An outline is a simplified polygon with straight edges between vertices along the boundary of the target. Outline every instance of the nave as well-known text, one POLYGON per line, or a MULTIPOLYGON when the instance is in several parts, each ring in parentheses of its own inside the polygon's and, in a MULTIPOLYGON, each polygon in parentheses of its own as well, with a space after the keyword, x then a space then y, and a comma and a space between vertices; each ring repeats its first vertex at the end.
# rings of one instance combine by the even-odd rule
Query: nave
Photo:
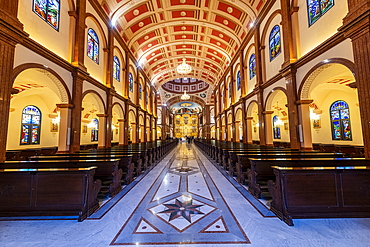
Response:
POLYGON ((273 215, 264 204, 246 191, 242 193, 230 182, 233 178, 214 165, 200 149, 193 144, 180 143, 170 152, 149 172, 138 178, 138 182, 128 191, 123 190, 105 204, 110 207, 101 206, 99 210, 81 223, 74 220, 44 220, 0 221, 0 238, 1 246, 70 246, 149 245, 156 245, 177 246, 181 244, 192 244, 187 246, 210 246, 222 244, 224 246, 355 246, 366 246, 370 239, 368 232, 370 225, 370 219, 295 219, 292 228, 273 215))

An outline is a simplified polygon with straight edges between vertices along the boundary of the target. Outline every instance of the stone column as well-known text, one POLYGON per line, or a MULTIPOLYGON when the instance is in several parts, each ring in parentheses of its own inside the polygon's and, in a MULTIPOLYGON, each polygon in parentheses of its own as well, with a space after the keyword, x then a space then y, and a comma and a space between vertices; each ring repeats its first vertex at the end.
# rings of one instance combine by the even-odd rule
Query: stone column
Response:
POLYGON ((124 136, 125 138, 124 131, 124 124, 125 120, 123 119, 118 119, 119 125, 119 146, 123 146, 124 144, 124 136))
POLYGON ((113 94, 115 93, 114 89, 110 88, 108 88, 106 92, 107 98, 106 114, 107 114, 105 129, 106 129, 105 147, 111 147, 112 129, 112 121, 113 115, 112 111, 113 105, 113 94))
POLYGON ((231 122, 232 138, 235 143, 237 141, 236 128, 237 128, 235 120, 235 108, 232 104, 231 108, 232 124, 231 122))
POLYGON ((210 113, 210 105, 206 105, 205 108, 204 114, 205 118, 205 135, 206 139, 211 139, 211 126, 210 128, 211 123, 209 122, 211 122, 210 118, 211 120, 210 113))
POLYGON ((126 100, 125 103, 125 112, 124 125, 124 129, 123 133, 124 137, 123 140, 124 138, 124 145, 128 145, 128 137, 130 133, 129 132, 129 105, 126 100))
MULTIPOLYGON (((244 65, 245 67, 244 54, 244 48, 242 48, 240 54, 240 67, 241 89, 241 98, 246 95, 247 95, 247 90, 245 76, 245 71, 244 65)), ((245 139, 244 137, 243 141, 245 139)))
POLYGON ((300 100, 302 101, 298 102, 299 106, 298 107, 299 111, 300 125, 301 130, 300 130, 302 135, 301 136, 303 142, 300 143, 300 146, 301 150, 313 150, 312 141, 311 127, 310 112, 309 104, 313 102, 313 100, 300 100))
POLYGON ((252 133, 253 123, 252 125, 253 121, 253 117, 248 117, 246 118, 247 126, 246 128, 247 132, 247 142, 248 144, 252 144, 253 142, 253 138, 251 137, 253 137, 252 133))
POLYGON ((86 72, 79 68, 75 68, 75 69, 72 74, 73 81, 72 94, 72 103, 74 107, 71 112, 71 134, 70 153, 73 153, 80 150, 80 144, 81 126, 82 100, 83 82, 87 77, 88 74, 86 72))
POLYGON ((224 114, 225 124, 225 134, 224 135, 225 141, 228 141, 228 124, 227 113, 225 110, 224 114))
POLYGON ((134 89, 135 101, 133 102, 136 106, 140 106, 139 93, 139 79, 140 71, 138 66, 137 68, 137 72, 136 72, 137 74, 136 79, 134 83, 134 89))
POLYGON ((274 111, 264 111, 263 113, 265 116, 265 121, 266 139, 266 146, 273 146, 273 130, 272 119, 272 115, 274 111))
POLYGON ((105 148, 106 140, 105 140, 107 135, 106 134, 106 129, 107 131, 106 125, 108 114, 96 114, 96 115, 99 119, 98 137, 98 148, 105 148))
MULTIPOLYGON (((162 117, 161 123, 162 127, 161 134, 161 140, 165 140, 166 136, 166 127, 167 123, 166 121, 167 115, 167 111, 166 107, 162 105, 162 113, 161 117, 162 117)), ((172 120, 175 121, 175 119, 172 120)))
POLYGON ((147 112, 144 112, 144 129, 143 127, 144 133, 144 140, 140 140, 143 142, 147 142, 148 141, 147 138, 147 120, 146 122, 147 116, 147 112))
POLYGON ((242 125, 243 139, 243 143, 248 143, 247 140, 249 133, 247 131, 247 126, 246 115, 246 111, 245 100, 243 100, 242 103, 242 125))
POLYGON ((154 141, 157 141, 158 140, 157 131, 157 118, 155 118, 155 126, 153 127, 155 127, 154 131, 155 133, 155 137, 154 141))
MULTIPOLYGON (((141 127, 140 124, 139 118, 140 114, 139 115, 140 111, 138 106, 136 109, 136 122, 134 132, 133 132, 135 136, 135 143, 139 143, 139 141, 140 139, 140 142, 144 142, 145 138, 144 139, 139 135, 140 133, 140 131, 139 131, 141 127)), ((145 125, 145 118, 144 119, 144 127, 145 125)), ((144 115, 145 116, 145 112, 144 115)))
POLYGON ((263 95, 263 91, 262 87, 259 86, 257 89, 257 97, 258 113, 259 129, 260 145, 266 145, 266 135, 265 131, 266 127, 265 124, 266 120, 264 116, 263 95))
POLYGON ((108 29, 108 46, 107 51, 108 49, 107 57, 107 61, 106 80, 106 86, 110 88, 114 89, 113 81, 113 69, 114 49, 114 31, 112 26, 109 26, 108 29))
POLYGON ((130 69, 129 71, 130 59, 129 52, 127 51, 125 51, 125 72, 124 83, 123 92, 123 96, 127 99, 129 98, 129 94, 128 90, 129 86, 129 77, 130 69))
POLYGON ((150 119, 150 126, 149 130, 150 134, 149 132, 149 137, 150 137, 148 141, 150 141, 151 142, 153 138, 153 126, 152 125, 153 117, 151 114, 150 119))
POLYGON ((59 129, 58 148, 58 153, 69 153, 70 145, 71 125, 71 110, 74 106, 70 104, 56 104, 59 109, 60 114, 59 117, 60 118, 59 123, 59 129))

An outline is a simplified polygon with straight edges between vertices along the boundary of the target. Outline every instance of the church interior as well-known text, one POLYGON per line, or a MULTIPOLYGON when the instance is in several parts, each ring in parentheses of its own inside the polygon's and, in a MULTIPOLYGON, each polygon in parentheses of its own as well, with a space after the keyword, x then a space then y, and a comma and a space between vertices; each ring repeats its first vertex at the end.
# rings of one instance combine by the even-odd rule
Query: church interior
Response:
POLYGON ((367 0, 167 0, 0 0, 0 210, 0 246, 270 246, 370 246, 370 122, 370 6, 367 0))

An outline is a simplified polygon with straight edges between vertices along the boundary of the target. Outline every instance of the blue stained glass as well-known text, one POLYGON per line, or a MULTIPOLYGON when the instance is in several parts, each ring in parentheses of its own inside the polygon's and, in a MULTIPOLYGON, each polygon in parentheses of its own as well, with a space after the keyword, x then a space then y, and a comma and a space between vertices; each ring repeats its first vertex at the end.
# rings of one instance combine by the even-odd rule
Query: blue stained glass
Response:
POLYGON ((334 6, 334 1, 332 0, 307 0, 307 5, 309 24, 310 26, 315 22, 325 13, 332 7, 334 6))
POLYGON ((241 80, 240 69, 237 74, 237 90, 239 91, 241 88, 241 80))
POLYGON ((334 102, 331 107, 330 110, 331 111, 343 109, 347 109, 349 108, 347 103, 344 101, 341 100, 334 102))
POLYGON ((250 79, 252 79, 256 74, 256 67, 255 54, 252 54, 249 61, 249 67, 250 79))
POLYGON ((95 119, 97 118, 93 119, 93 121, 96 126, 96 127, 93 128, 95 129, 99 129, 99 123, 97 119, 95 119))
POLYGON ((40 142, 38 141, 39 135, 39 126, 35 125, 33 125, 32 128, 32 144, 37 144, 40 142))
POLYGON ((22 119, 22 123, 29 124, 31 123, 31 117, 32 119, 31 115, 29 115, 23 114, 22 119))
POLYGON ((225 110, 225 89, 223 92, 223 107, 225 110))
POLYGON ((275 26, 274 26, 270 34, 269 43, 270 57, 270 61, 271 61, 278 56, 281 52, 281 42, 280 33, 280 29, 278 25, 277 25, 275 26))
POLYGON ((133 77, 130 71, 129 76, 129 89, 132 93, 133 91, 133 77))
POLYGON ((146 92, 146 106, 148 106, 148 92, 146 92))
POLYGON ((351 133, 350 124, 349 120, 342 120, 343 131, 343 135, 345 140, 351 140, 352 136, 351 138, 351 133))
POLYGON ((21 140, 21 144, 28 144, 29 130, 29 125, 23 125, 22 127, 21 140))
POLYGON ((280 127, 278 127, 277 122, 279 119, 277 115, 276 114, 273 118, 273 129, 274 139, 281 139, 280 131, 280 127))
POLYGON ((340 129, 340 125, 339 121, 335 121, 334 123, 333 121, 333 131, 334 139, 341 139, 340 129))
POLYGON ((350 117, 349 108, 348 104, 344 101, 340 100, 333 103, 330 108, 330 114, 332 122, 332 128, 333 140, 352 140, 352 135, 350 125, 350 117))
POLYGON ((114 56, 113 63, 113 77, 118 81, 120 81, 120 63, 118 58, 116 57, 118 56, 114 56))
POLYGON ((139 85, 139 98, 141 101, 142 97, 142 87, 140 83, 139 85))
POLYGON ((22 112, 24 114, 37 115, 41 115, 40 111, 37 107, 33 106, 27 106, 27 108, 26 106, 22 112))
POLYGON ((99 64, 99 40, 94 30, 90 28, 88 31, 87 49, 87 53, 88 57, 98 64, 99 64))
POLYGON ((60 1, 58 0, 34 0, 33 3, 33 11, 55 29, 57 30, 59 29, 60 9, 60 1))
POLYGON ((232 90, 231 85, 231 81, 229 84, 229 98, 231 98, 231 88, 232 90))

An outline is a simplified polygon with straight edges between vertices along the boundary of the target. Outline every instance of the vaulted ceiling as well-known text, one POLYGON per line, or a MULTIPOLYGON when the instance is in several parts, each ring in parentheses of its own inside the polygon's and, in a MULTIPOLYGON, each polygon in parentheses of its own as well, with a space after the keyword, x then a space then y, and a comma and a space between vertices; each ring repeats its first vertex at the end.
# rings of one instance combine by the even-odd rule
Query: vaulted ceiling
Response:
POLYGON ((227 68, 254 20, 265 3, 261 0, 248 0, 244 1, 234 0, 229 1, 207 0, 130 0, 101 0, 101 5, 107 13, 141 66, 157 89, 166 82, 183 77, 177 73, 176 68, 186 57, 186 62, 192 66, 193 70, 187 77, 201 80, 209 84, 212 89, 227 68))

